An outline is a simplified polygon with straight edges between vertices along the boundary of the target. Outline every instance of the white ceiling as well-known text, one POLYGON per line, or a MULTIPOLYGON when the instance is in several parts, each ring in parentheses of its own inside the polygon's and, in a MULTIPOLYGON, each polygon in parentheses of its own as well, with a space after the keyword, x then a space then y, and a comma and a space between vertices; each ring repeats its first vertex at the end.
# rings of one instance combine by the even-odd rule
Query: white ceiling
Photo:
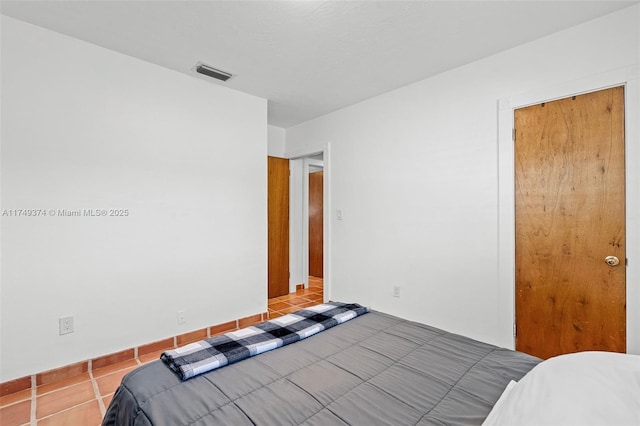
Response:
POLYGON ((3 14, 159 65, 269 100, 268 124, 286 128, 377 95, 629 6, 639 1, 520 1, 263 1, 197 1, 185 0, 163 1, 128 1, 3 0, 0 7, 3 14), (225 83, 198 75, 191 70, 198 61, 234 74, 233 78, 225 83))

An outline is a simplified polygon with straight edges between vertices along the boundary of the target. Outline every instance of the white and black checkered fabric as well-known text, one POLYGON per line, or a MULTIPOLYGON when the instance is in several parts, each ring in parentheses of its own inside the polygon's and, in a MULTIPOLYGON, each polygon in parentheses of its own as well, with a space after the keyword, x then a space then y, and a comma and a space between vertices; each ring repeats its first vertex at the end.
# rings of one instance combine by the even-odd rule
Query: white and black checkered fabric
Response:
POLYGON ((307 308, 252 326, 190 344, 174 350, 165 351, 161 356, 163 362, 183 380, 276 348, 301 340, 368 312, 368 308, 359 305, 336 302, 330 302, 307 308))

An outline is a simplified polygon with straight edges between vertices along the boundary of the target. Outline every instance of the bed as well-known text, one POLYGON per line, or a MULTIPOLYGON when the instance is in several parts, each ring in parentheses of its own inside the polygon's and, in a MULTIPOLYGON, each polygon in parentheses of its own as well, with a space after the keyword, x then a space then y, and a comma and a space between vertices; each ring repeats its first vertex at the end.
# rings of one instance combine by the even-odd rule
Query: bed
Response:
POLYGON ((109 406, 102 426, 115 425, 368 425, 460 425, 481 424, 510 382, 519 380, 541 361, 537 358, 484 343, 422 324, 372 310, 308 338, 207 372, 198 372, 194 377, 184 380, 164 362, 160 360, 141 366, 124 377, 109 406))

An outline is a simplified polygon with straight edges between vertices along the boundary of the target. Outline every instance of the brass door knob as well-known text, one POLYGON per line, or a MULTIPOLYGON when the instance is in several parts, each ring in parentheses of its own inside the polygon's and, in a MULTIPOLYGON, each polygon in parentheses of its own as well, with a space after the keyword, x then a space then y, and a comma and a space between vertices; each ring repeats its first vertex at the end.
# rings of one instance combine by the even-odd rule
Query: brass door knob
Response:
POLYGON ((610 266, 615 266, 619 265, 620 261, 619 260, 616 256, 607 256, 605 259, 605 263, 610 266))

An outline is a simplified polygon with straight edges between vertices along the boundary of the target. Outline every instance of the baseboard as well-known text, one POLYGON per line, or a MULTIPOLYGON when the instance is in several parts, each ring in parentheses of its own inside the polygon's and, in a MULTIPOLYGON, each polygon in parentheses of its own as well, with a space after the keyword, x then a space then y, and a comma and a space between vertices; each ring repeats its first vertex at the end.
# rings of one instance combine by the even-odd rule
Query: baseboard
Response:
POLYGON ((122 362, 136 359, 141 356, 164 350, 176 348, 190 343, 224 333, 253 325, 269 319, 269 312, 265 312, 189 332, 153 342, 83 361, 27 376, 0 383, 0 396, 3 396, 66 379, 82 374, 87 373, 122 362))

